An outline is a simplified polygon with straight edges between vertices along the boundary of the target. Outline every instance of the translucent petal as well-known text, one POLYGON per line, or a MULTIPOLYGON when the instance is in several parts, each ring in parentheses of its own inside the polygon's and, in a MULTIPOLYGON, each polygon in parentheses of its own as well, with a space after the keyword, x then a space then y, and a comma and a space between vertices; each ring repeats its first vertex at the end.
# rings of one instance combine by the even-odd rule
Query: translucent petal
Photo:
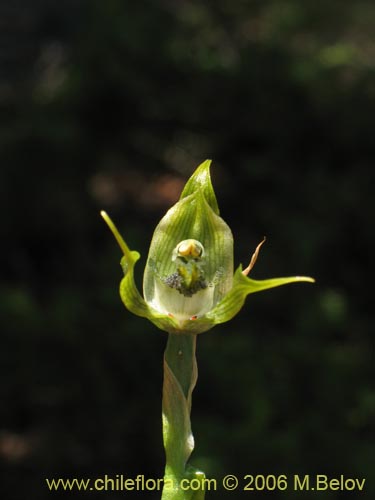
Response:
POLYGON ((150 304, 154 309, 162 313, 172 315, 180 323, 191 319, 195 320, 205 314, 213 308, 213 303, 214 287, 210 286, 197 292, 191 297, 187 297, 164 283, 160 280, 156 280, 155 285, 153 298, 150 304))
POLYGON ((159 311, 163 311, 181 320, 205 314, 227 294, 232 287, 233 279, 233 238, 230 228, 218 214, 217 206, 209 175, 209 162, 205 162, 196 171, 186 185, 179 201, 166 214, 155 229, 144 274, 143 289, 146 302, 159 311), (207 288, 197 292, 191 297, 184 296, 172 288, 168 291, 168 283, 176 272, 175 250, 179 242, 190 239, 196 240, 204 246, 204 252, 199 264, 203 270, 207 288))

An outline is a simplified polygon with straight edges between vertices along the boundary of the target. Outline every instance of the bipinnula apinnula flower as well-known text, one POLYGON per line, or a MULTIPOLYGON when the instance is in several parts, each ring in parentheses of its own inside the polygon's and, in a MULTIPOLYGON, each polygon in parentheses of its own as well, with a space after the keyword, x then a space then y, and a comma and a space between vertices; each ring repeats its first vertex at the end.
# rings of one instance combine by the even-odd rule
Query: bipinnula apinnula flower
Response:
POLYGON ((161 220, 154 231, 144 272, 143 287, 143 298, 134 283, 134 267, 140 256, 138 252, 130 250, 107 214, 102 212, 103 217, 115 236, 124 254, 121 263, 124 273, 120 286, 121 297, 127 309, 133 313, 148 319, 161 329, 171 333, 188 333, 197 334, 208 330, 217 324, 225 322, 234 317, 242 307, 247 296, 252 293, 290 283, 303 281, 314 282, 310 277, 298 276, 260 280, 253 280, 247 276, 255 263, 262 241, 258 246, 248 267, 244 271, 240 265, 233 274, 233 238, 231 230, 220 216, 217 202, 210 178, 210 160, 206 160, 196 170, 186 184, 178 201, 161 220))
POLYGON ((197 380, 196 343, 197 335, 220 323, 230 320, 242 307, 248 294, 289 283, 303 281, 313 282, 312 278, 298 276, 257 281, 249 278, 248 274, 254 265, 263 241, 257 246, 248 266, 243 271, 240 265, 233 274, 233 237, 230 229, 220 216, 215 194, 212 187, 209 170, 211 161, 207 160, 198 167, 183 189, 180 199, 164 216, 154 231, 144 272, 143 287, 143 297, 135 286, 134 277, 134 266, 140 256, 138 252, 130 250, 106 213, 102 212, 103 217, 112 231, 123 252, 121 263, 124 273, 120 286, 121 297, 128 310, 151 321, 158 327, 169 333, 164 356, 164 372, 162 405, 163 439, 166 456, 166 462, 162 500, 204 500, 205 488, 205 474, 188 463, 194 447, 194 441, 190 420, 192 393, 197 380))

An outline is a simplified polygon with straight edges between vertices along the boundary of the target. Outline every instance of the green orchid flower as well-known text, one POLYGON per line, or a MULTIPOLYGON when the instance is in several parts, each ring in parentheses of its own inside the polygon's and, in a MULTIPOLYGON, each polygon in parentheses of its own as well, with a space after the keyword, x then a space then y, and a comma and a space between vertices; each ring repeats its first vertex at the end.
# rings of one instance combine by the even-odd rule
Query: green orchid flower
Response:
POLYGON ((192 393, 197 380, 196 343, 197 334, 208 330, 217 324, 228 321, 240 311, 248 294, 290 283, 304 281, 313 282, 313 278, 298 276, 258 281, 247 277, 255 263, 264 240, 258 245, 246 269, 242 270, 241 265, 233 274, 233 238, 230 228, 219 215, 219 210, 210 178, 210 161, 206 160, 196 170, 183 189, 180 199, 163 217, 154 232, 144 273, 143 298, 134 283, 134 267, 140 256, 138 252, 130 250, 107 214, 102 212, 103 217, 113 233, 123 252, 121 263, 124 273, 120 286, 120 295, 127 309, 137 315, 148 319, 161 329, 169 333, 164 358, 163 398, 162 402, 163 438, 166 455, 166 462, 162 500, 203 500, 205 493, 205 476, 203 472, 192 467, 188 462, 194 447, 194 441, 190 420, 192 393))
POLYGON ((140 256, 139 252, 131 251, 106 213, 100 213, 113 233, 124 254, 121 263, 124 273, 120 286, 120 295, 127 309, 136 315, 147 318, 159 328, 170 333, 198 334, 206 331, 218 324, 228 321, 238 313, 249 294, 290 283, 303 281, 314 282, 310 277, 298 276, 260 280, 253 280, 247 276, 255 263, 262 241, 258 246, 248 267, 243 271, 240 265, 233 275, 233 238, 231 230, 219 215, 219 209, 210 178, 210 160, 205 160, 196 170, 186 184, 178 201, 161 220, 154 232, 144 273, 143 298, 134 283, 134 267, 140 256))

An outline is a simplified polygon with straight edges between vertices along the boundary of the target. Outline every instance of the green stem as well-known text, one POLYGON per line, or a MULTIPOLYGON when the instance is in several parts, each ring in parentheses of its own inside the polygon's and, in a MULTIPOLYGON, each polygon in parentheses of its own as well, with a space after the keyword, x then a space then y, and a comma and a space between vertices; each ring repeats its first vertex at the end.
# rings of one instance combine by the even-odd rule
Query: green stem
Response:
POLYGON ((186 464, 194 448, 194 440, 191 430, 190 418, 192 393, 197 381, 197 366, 195 353, 196 347, 196 335, 188 334, 169 334, 168 340, 164 356, 163 401, 162 405, 163 415, 163 437, 166 456, 166 464, 162 500, 204 500, 204 474, 186 464))

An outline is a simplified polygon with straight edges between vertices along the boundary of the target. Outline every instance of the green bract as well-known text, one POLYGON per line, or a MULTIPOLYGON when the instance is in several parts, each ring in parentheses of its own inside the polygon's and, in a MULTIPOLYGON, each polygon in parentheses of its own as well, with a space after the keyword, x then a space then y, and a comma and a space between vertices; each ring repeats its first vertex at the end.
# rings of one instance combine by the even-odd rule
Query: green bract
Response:
POLYGON ((216 198, 211 182, 209 170, 211 161, 206 159, 196 170, 185 186, 179 200, 166 214, 159 223, 154 232, 144 273, 143 287, 144 299, 140 294, 134 282, 134 266, 140 256, 138 252, 130 250, 106 213, 102 212, 103 217, 112 231, 124 254, 121 263, 124 273, 120 286, 120 295, 127 309, 137 315, 148 319, 161 329, 171 333, 201 333, 234 317, 242 307, 248 294, 290 283, 303 281, 314 282, 312 278, 299 276, 264 280, 259 281, 248 278, 247 274, 255 262, 259 245, 249 266, 244 272, 240 265, 233 276, 233 237, 230 229, 220 216, 216 198))

